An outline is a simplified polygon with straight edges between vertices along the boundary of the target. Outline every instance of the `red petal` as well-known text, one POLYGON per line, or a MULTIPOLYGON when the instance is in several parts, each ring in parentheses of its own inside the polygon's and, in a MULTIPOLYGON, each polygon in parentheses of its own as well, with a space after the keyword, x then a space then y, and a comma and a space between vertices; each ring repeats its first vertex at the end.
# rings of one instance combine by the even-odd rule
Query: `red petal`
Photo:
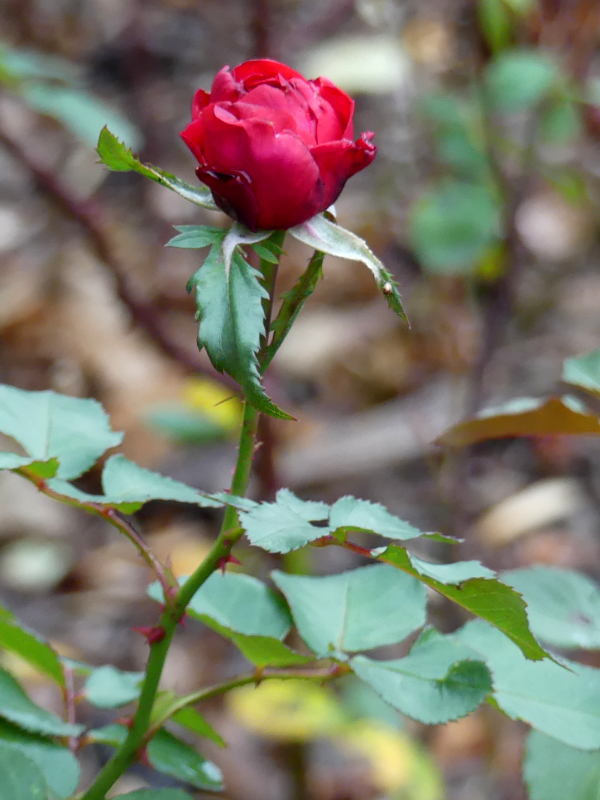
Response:
POLYGON ((323 204, 323 187, 317 166, 308 149, 299 137, 290 133, 276 133, 273 124, 259 119, 235 120, 230 113, 220 107, 211 105, 202 112, 202 121, 204 125, 202 179, 236 211, 233 215, 250 227, 266 229, 291 227, 304 221, 325 208, 323 204), (248 200, 250 192, 255 199, 258 209, 255 219, 253 205, 248 200))
POLYGON ((256 59, 247 61, 238 66, 233 69, 232 73, 235 79, 243 83, 248 90, 261 83, 270 82, 282 78, 289 81, 293 78, 305 79, 298 72, 286 65, 271 59, 256 59))
POLYGON ((321 77, 314 82, 324 103, 335 113, 339 126, 336 133, 334 128, 330 127, 329 115, 323 115, 324 123, 317 128, 318 143, 323 143, 341 138, 353 140, 353 125, 354 101, 344 92, 326 78, 321 77))
POLYGON ((211 189, 215 202, 226 214, 242 223, 252 230, 257 230, 258 212, 258 203, 246 176, 241 174, 232 174, 218 173, 199 167, 196 171, 197 177, 211 189))
POLYGON ((293 115, 286 109, 277 109, 264 106, 259 106, 240 101, 234 104, 230 104, 227 109, 239 120, 259 119, 273 124, 276 132, 297 132, 297 123, 293 115))
POLYGON ((204 124, 201 116, 188 125, 180 135, 199 163, 203 164, 205 161, 202 148, 202 144, 204 135, 204 124))
POLYGON ((233 102, 240 98, 245 93, 243 85, 236 80, 227 66, 219 71, 215 77, 211 90, 210 99, 210 103, 223 102, 233 102))
POLYGON ((344 187, 347 180, 372 162, 378 149, 371 141, 374 133, 368 132, 362 134, 361 138, 354 143, 344 140, 321 145, 311 148, 311 154, 318 166, 320 174, 324 184, 324 209, 334 203, 344 187))
POLYGON ((210 96, 207 92, 202 89, 198 89, 194 96, 192 103, 192 120, 196 120, 200 115, 202 110, 209 104, 210 100, 210 96))
MULTIPOLYGON (((278 132, 286 130, 298 133, 307 145, 311 146, 316 143, 315 132, 315 119, 303 96, 291 87, 286 91, 268 84, 261 84, 250 91, 244 98, 244 102, 270 109, 277 109, 285 114, 286 124, 275 125, 278 132)), ((284 117, 278 118, 283 121, 284 117)), ((260 117, 261 113, 255 115, 260 117)))

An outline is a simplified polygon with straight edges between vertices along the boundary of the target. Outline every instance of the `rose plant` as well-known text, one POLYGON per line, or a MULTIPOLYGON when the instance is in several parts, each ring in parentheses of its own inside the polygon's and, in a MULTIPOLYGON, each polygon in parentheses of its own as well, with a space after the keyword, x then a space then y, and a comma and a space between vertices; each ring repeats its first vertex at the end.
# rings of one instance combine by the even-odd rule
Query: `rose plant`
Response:
MULTIPOLYGON (((117 781, 137 760, 196 789, 217 791, 223 786, 220 771, 180 737, 182 728, 220 744, 223 740, 194 706, 233 689, 267 680, 301 679, 320 683, 351 673, 403 714, 430 725, 463 717, 488 699, 507 714, 533 726, 536 746, 588 750, 600 750, 600 671, 546 652, 536 638, 563 648, 577 646, 567 625, 555 639, 544 614, 528 617, 521 591, 531 597, 535 612, 537 574, 510 575, 504 583, 478 561, 438 564, 416 556, 405 544, 432 540, 453 544, 451 537, 423 532, 374 503, 348 496, 329 504, 301 499, 284 488, 270 504, 245 498, 256 445, 259 412, 287 417, 264 393, 261 378, 319 279, 325 253, 363 262, 372 272, 385 300, 401 317, 403 312, 396 283, 364 241, 336 224, 327 211, 350 176, 369 164, 376 152, 369 133, 352 142, 352 100, 325 79, 309 81, 285 65, 263 60, 220 71, 209 94, 200 90, 194 101, 193 120, 182 136, 200 163, 197 174, 206 187, 193 187, 154 166, 142 163, 105 128, 97 145, 101 160, 113 171, 137 171, 202 207, 224 210, 236 221, 228 228, 201 225, 181 226, 169 246, 210 250, 189 284, 197 304, 200 343, 217 369, 234 377, 244 394, 244 410, 236 466, 229 491, 211 494, 142 468, 120 455, 111 455, 102 468, 102 494, 88 494, 73 483, 122 440, 96 401, 0 386, 0 432, 18 441, 23 452, 0 452, 0 468, 18 473, 48 496, 107 521, 131 542, 157 578, 148 592, 161 606, 154 625, 134 629, 146 638, 149 654, 144 674, 125 673, 108 666, 97 668, 67 660, 18 622, 8 609, 0 609, 0 647, 21 655, 62 689, 65 702, 65 719, 48 712, 28 698, 14 677, 0 667, 0 774, 14 785, 14 800, 104 799, 117 781), (179 583, 133 525, 129 517, 151 499, 224 509, 222 527, 209 553, 189 577, 179 583), (184 695, 161 689, 160 680, 173 638, 185 614, 199 619, 233 643, 250 663, 245 673, 184 695), (241 537, 268 553, 287 553, 305 546, 345 548, 368 563, 339 575, 316 577, 273 571, 271 587, 251 576, 227 571, 241 537), (315 249, 306 270, 275 311, 277 270, 286 232, 315 249), (478 618, 445 635, 426 625, 427 588, 478 618), (78 750, 94 743, 112 747, 114 755, 79 793, 78 750), (87 730, 77 719, 77 698, 104 709, 136 704, 129 715, 117 712, 111 725, 87 730), (386 661, 376 657, 378 648, 418 634, 406 657, 386 661), (294 625, 304 652, 297 652, 283 642, 294 625), (252 247, 260 264, 254 268, 246 258, 252 247)), ((173 788, 133 793, 134 800, 181 800, 189 795, 173 788)), ((564 378, 584 387, 580 365, 564 378)), ((552 585, 574 585, 559 570, 552 585)), ((452 434, 464 439, 481 419, 452 434)))

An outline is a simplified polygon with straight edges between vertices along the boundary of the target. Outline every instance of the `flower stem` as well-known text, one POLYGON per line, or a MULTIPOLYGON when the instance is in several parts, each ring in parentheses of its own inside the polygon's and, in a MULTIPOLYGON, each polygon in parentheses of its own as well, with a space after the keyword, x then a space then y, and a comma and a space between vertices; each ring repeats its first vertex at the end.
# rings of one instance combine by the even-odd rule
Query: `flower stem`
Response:
MULTIPOLYGON (((147 735, 151 727, 151 717, 167 655, 176 629, 192 597, 219 566, 225 565, 232 549, 244 532, 239 526, 237 510, 227 505, 219 535, 205 559, 174 595, 165 593, 165 608, 154 630, 155 634, 150 641, 150 651, 138 706, 125 740, 98 775, 81 800, 104 800, 106 793, 130 765, 147 742, 147 735)), ((259 412, 246 401, 244 407, 237 461, 230 490, 233 495, 244 496, 248 485, 256 442, 256 435, 259 412)), ((276 272, 272 264, 261 260, 261 268, 269 294, 265 311, 266 320, 270 321, 276 272)), ((278 244, 282 243, 284 232, 273 233, 273 240, 278 244)))

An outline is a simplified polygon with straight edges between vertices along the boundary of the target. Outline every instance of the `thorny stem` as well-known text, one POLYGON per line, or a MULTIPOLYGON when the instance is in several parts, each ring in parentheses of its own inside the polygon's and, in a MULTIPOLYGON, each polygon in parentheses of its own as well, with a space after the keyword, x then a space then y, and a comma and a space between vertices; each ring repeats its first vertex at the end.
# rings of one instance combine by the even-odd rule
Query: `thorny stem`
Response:
MULTIPOLYGON (((232 549, 244 532, 240 527, 236 509, 227 505, 220 532, 207 557, 174 595, 165 595, 166 605, 154 630, 158 634, 149 640, 150 651, 138 706, 125 740, 98 775, 81 800, 104 800, 106 793, 134 760, 146 741, 151 725, 151 715, 164 666, 175 631, 186 610, 188 604, 197 591, 219 566, 225 565, 232 549)), ((256 442, 256 436, 259 412, 245 401, 237 461, 230 490, 233 495, 244 496, 248 485, 256 442)), ((261 260, 261 269, 269 295, 266 319, 270 321, 275 275, 274 265, 261 260)), ((273 233, 273 241, 280 245, 286 232, 273 233)))
POLYGON ((147 545, 143 537, 135 528, 131 522, 127 520, 114 508, 90 501, 84 501, 64 495, 50 487, 45 479, 32 472, 25 466, 15 471, 35 485, 40 492, 53 499, 64 504, 81 509, 108 522, 127 538, 131 541, 148 565, 156 575, 166 595, 175 584, 174 580, 167 569, 147 545))

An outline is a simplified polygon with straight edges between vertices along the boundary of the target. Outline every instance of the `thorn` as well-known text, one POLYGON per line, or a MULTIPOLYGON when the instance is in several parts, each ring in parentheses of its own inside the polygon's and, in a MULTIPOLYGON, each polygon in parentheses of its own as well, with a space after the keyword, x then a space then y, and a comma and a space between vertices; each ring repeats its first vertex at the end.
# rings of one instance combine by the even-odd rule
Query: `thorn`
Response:
POLYGON ((132 627, 132 630, 139 633, 146 638, 148 644, 152 645, 161 641, 166 635, 165 629, 161 626, 138 626, 136 627, 132 627))
POLYGON ((242 564, 236 557, 231 554, 222 557, 218 560, 217 565, 220 569, 223 575, 225 575, 228 562, 229 563, 233 563, 242 566, 242 564))

